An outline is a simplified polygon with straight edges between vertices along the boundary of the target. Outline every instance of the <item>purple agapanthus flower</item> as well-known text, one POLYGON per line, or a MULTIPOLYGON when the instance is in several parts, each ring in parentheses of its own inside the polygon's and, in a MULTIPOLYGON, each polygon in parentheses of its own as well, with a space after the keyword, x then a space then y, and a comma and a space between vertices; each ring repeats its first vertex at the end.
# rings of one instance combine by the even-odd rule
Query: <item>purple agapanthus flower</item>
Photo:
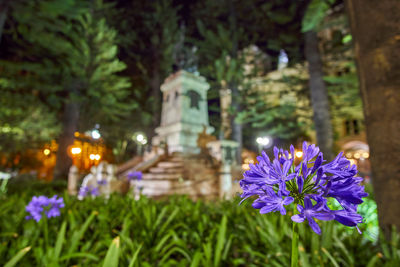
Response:
POLYGON ((285 206, 295 203, 299 214, 292 215, 292 221, 300 223, 307 220, 314 233, 320 234, 321 230, 315 220, 335 220, 343 225, 356 227, 362 220, 362 216, 357 213, 357 206, 363 202, 362 198, 368 196, 361 184, 362 178, 357 176, 357 168, 340 153, 332 162, 326 162, 323 158, 323 154, 316 145, 308 145, 305 141, 302 147, 303 155, 302 160, 296 167, 294 162, 295 154, 294 146, 290 146, 290 151, 274 148, 274 154, 275 160, 271 161, 264 151, 257 159, 258 164, 250 164, 250 169, 244 173, 244 178, 239 182, 243 192, 241 202, 252 196, 257 196, 252 205, 255 209, 260 209, 261 214, 278 211, 283 215, 287 214, 285 206), (341 206, 342 210, 331 210, 327 205, 329 199, 336 199, 341 206))
POLYGON ((129 181, 136 179, 137 180, 142 180, 143 175, 141 171, 134 171, 129 173, 128 173, 127 177, 129 181))
POLYGON ((56 217, 60 216, 60 208, 63 208, 65 206, 62 197, 58 198, 57 195, 52 196, 54 197, 49 198, 45 196, 34 196, 30 202, 26 207, 26 211, 30 213, 30 215, 26 216, 26 219, 33 219, 38 222, 40 221, 43 215, 44 214, 45 214, 47 218, 56 217))

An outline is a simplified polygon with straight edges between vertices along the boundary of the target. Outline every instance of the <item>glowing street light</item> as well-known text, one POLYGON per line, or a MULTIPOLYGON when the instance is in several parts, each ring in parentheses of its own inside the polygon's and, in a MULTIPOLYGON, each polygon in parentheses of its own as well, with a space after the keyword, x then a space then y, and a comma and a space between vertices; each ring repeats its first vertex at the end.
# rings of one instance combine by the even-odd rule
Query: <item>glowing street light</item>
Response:
POLYGON ((51 153, 50 149, 44 149, 43 152, 45 156, 47 156, 51 153))
POLYGON ((90 154, 89 156, 90 160, 94 160, 99 161, 101 157, 99 154, 90 154))
POLYGON ((271 141, 272 141, 270 137, 266 136, 264 137, 257 137, 256 141, 260 146, 267 147, 269 144, 270 146, 271 141))
POLYGON ((132 140, 136 142, 137 144, 137 154, 140 155, 142 154, 142 147, 147 144, 148 141, 146 136, 145 134, 141 132, 137 132, 132 136, 132 140))
POLYGON ((296 153, 295 151, 295 156, 298 158, 302 158, 303 154, 303 152, 301 151, 297 151, 296 153))
POLYGON ((77 155, 81 153, 82 151, 83 150, 79 147, 73 147, 71 148, 71 152, 73 155, 77 155))
POLYGON ((95 129, 91 131, 91 135, 93 139, 99 139, 101 136, 100 132, 98 131, 100 130, 95 129))
POLYGON ((139 134, 136 136, 136 140, 139 142, 143 142, 144 138, 145 139, 143 134, 139 134))
POLYGON ((272 144, 272 138, 268 136, 264 136, 260 137, 257 137, 256 140, 257 145, 258 143, 259 152, 261 152, 263 148, 269 148, 272 144))

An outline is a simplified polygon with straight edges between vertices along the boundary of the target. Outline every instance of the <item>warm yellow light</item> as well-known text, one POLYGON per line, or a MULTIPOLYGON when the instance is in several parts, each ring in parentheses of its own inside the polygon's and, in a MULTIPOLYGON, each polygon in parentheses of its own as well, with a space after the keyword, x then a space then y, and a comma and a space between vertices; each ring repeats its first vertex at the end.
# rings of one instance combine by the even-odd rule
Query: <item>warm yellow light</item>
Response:
POLYGON ((354 154, 354 158, 359 159, 361 155, 360 156, 360 152, 359 154, 358 152, 354 154))
POLYGON ((82 150, 81 149, 80 147, 75 147, 71 148, 71 153, 74 155, 80 154, 82 150))
POLYGON ((79 132, 75 132, 74 135, 75 137, 79 137, 79 132))
POLYGON ((365 152, 362 154, 363 158, 369 158, 369 153, 367 152, 365 152))
POLYGON ((98 154, 95 155, 95 160, 98 160, 96 161, 100 160, 101 156, 98 154))
POLYGON ((295 155, 297 158, 301 158, 303 156, 303 152, 301 151, 297 151, 296 153, 295 151, 295 155))
POLYGON ((348 152, 347 154, 346 152, 346 158, 352 158, 352 154, 348 152))
POLYGON ((94 160, 96 155, 94 154, 90 154, 89 157, 91 160, 94 160))
POLYGON ((251 164, 254 164, 254 160, 249 160, 250 165, 251 164))
POLYGON ((48 156, 50 153, 51 152, 50 149, 44 149, 43 151, 44 155, 48 156))
POLYGON ((249 164, 242 164, 242 169, 245 170, 250 170, 249 164))

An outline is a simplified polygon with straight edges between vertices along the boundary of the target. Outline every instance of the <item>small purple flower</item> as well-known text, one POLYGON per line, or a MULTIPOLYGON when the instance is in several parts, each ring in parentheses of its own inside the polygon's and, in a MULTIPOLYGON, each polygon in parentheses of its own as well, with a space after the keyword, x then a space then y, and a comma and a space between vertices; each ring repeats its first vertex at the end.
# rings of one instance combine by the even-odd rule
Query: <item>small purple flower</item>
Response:
POLYGON ((99 196, 99 191, 98 187, 93 187, 90 192, 91 196, 99 196))
POLYGON ((88 186, 81 186, 79 191, 78 195, 83 198, 87 196, 89 194, 90 190, 88 186))
POLYGON ((26 211, 30 213, 30 215, 26 216, 26 219, 33 219, 38 222, 40 221, 43 215, 43 213, 45 214, 47 218, 56 217, 60 216, 60 208, 62 208, 65 206, 62 197, 58 198, 57 199, 57 195, 55 195, 51 198, 47 198, 46 196, 40 196, 38 197, 34 196, 30 202, 26 207, 26 211))
POLYGON ((99 196, 99 189, 98 187, 90 186, 82 186, 79 191, 78 195, 82 198, 83 198, 89 195, 94 196, 99 196))
POLYGON ((143 175, 141 171, 136 171, 128 173, 127 177, 129 181, 133 180, 135 179, 139 181, 142 180, 143 175))
POLYGON ((287 214, 285 206, 295 203, 300 214, 292 216, 292 220, 299 223, 307 220, 313 231, 320 235, 321 230, 317 223, 314 219, 323 220, 335 220, 343 225, 356 227, 358 229, 357 225, 362 222, 362 217, 357 212, 357 206, 363 202, 362 198, 368 196, 361 184, 362 178, 356 176, 357 172, 356 165, 351 165, 341 152, 332 162, 327 162, 323 159, 323 155, 318 147, 304 142, 302 146, 303 154, 302 160, 296 167, 294 162, 295 152, 293 145, 288 151, 275 147, 273 151, 275 158, 272 162, 264 151, 257 159, 258 164, 250 164, 250 169, 244 173, 243 178, 239 183, 243 191, 241 203, 249 197, 255 196, 253 207, 260 210, 261 214, 278 211, 283 215, 287 214), (342 210, 331 210, 327 204, 330 198, 336 199, 342 207, 342 210))
POLYGON ((106 185, 107 184, 107 180, 105 179, 100 179, 102 180, 97 180, 97 184, 100 185, 106 185))

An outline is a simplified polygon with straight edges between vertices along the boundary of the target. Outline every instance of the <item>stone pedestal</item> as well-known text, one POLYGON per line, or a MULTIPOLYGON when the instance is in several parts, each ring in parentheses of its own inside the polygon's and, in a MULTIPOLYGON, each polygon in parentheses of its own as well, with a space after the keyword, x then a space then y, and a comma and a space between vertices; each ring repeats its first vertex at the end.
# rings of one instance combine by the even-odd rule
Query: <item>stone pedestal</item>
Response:
POLYGON ((234 141, 228 140, 219 140, 221 141, 216 141, 208 143, 207 147, 208 147, 211 155, 219 161, 221 162, 220 172, 219 177, 219 194, 220 198, 232 198, 232 165, 237 164, 235 154, 236 156, 236 151, 238 147, 238 143, 234 141))
POLYGON ((205 126, 207 133, 211 133, 214 129, 209 126, 207 98, 207 93, 209 86, 204 77, 200 76, 181 70, 169 76, 161 86, 161 90, 163 93, 163 98, 161 120, 161 125, 155 130, 157 135, 153 140, 153 145, 158 145, 164 142, 168 145, 169 152, 199 153, 199 149, 196 144, 199 133, 201 133, 205 126))
POLYGON ((74 165, 72 165, 69 170, 68 179, 68 191, 69 195, 77 196, 77 189, 79 177, 79 173, 78 168, 74 165))

